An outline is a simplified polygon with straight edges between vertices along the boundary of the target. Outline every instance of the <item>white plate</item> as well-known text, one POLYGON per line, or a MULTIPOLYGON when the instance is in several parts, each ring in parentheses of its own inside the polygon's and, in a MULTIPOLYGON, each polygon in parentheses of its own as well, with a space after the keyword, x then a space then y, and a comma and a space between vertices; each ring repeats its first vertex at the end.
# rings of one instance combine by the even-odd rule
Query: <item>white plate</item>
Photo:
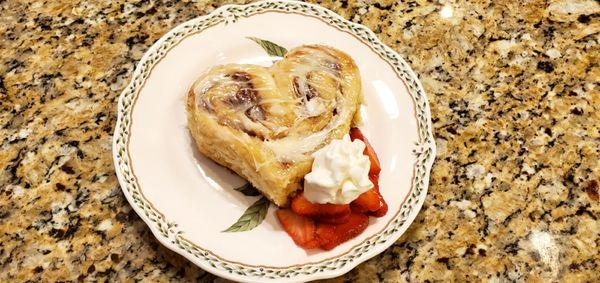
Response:
POLYGON ((231 5, 221 7, 209 15, 183 23, 166 34, 149 49, 136 68, 131 82, 118 99, 118 114, 113 147, 116 170, 123 192, 135 210, 147 224, 160 242, 211 273, 236 281, 304 281, 339 276, 393 244, 413 221, 426 196, 430 169, 435 155, 435 145, 431 130, 430 114, 426 97, 415 75, 401 57, 383 44, 366 27, 349 22, 329 10, 305 3, 285 1, 266 1, 243 6, 231 5), (289 49, 305 44, 324 44, 340 49, 353 57, 360 70, 367 104, 363 111, 365 123, 361 128, 378 153, 382 167, 380 189, 389 205, 389 212, 382 218, 371 218, 368 228, 362 234, 330 251, 307 251, 296 246, 274 217, 275 207, 271 206, 264 222, 250 232, 222 233, 258 198, 245 196, 231 189, 242 184, 244 180, 219 166, 197 152, 188 133, 184 100, 188 88, 197 76, 209 67, 219 64, 238 63, 271 64, 271 59, 249 36, 269 40, 289 49))

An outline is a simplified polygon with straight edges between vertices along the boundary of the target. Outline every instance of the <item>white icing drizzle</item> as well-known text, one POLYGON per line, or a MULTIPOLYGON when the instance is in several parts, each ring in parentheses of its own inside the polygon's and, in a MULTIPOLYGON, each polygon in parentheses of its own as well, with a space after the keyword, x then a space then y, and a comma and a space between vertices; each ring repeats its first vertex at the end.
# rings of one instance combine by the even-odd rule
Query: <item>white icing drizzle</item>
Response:
MULTIPOLYGON (((346 117, 353 114, 348 109, 343 107, 337 107, 338 115, 334 115, 329 123, 322 129, 307 136, 289 136, 274 140, 265 141, 265 145, 274 152, 275 156, 281 161, 292 162, 305 160, 311 158, 309 154, 326 141, 331 131, 342 125, 346 117)), ((308 93, 306 78, 308 73, 316 71, 322 71, 330 74, 338 83, 345 78, 338 77, 337 71, 330 66, 326 66, 326 62, 337 62, 336 58, 321 50, 315 50, 308 56, 303 56, 299 61, 303 63, 296 65, 297 67, 291 70, 290 76, 297 77, 300 79, 299 85, 301 92, 308 93)), ((318 97, 309 100, 303 95, 304 104, 304 110, 298 113, 296 124, 306 119, 320 115, 327 108, 326 101, 318 97)), ((335 89, 335 99, 328 103, 341 104, 346 99, 338 89, 335 89)))
POLYGON ((307 153, 312 152, 328 138, 330 132, 341 125, 344 121, 343 116, 350 115, 349 110, 345 109, 338 115, 334 116, 331 122, 323 129, 307 136, 298 137, 296 136, 290 136, 275 140, 267 141, 264 143, 268 148, 272 150, 279 160, 291 162, 305 160, 311 157, 307 153))

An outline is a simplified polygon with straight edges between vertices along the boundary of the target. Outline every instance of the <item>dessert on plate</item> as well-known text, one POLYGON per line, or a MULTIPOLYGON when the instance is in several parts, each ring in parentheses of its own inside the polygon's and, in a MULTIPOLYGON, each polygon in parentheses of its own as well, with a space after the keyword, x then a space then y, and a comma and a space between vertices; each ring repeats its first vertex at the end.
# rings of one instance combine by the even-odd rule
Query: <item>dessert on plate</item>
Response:
POLYGON ((212 67, 198 78, 189 89, 186 103, 189 129, 199 151, 221 165, 231 169, 244 178, 281 209, 277 211, 278 218, 286 232, 302 247, 330 249, 359 234, 366 228, 369 216, 383 216, 388 208, 378 191, 379 165, 376 154, 356 125, 359 120, 358 111, 363 100, 358 68, 350 56, 334 48, 318 45, 305 45, 290 50, 283 58, 269 67, 245 64, 229 64, 212 67))

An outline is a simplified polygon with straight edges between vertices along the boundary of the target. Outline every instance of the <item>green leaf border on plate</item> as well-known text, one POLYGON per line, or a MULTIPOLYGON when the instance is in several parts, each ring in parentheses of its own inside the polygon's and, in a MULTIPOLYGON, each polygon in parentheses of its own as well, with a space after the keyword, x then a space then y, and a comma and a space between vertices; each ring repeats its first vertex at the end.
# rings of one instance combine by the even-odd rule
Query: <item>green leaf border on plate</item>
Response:
POLYGON ((113 142, 113 152, 116 171, 122 190, 134 209, 148 225, 159 241, 171 249, 185 256, 206 270, 234 280, 258 280, 291 281, 313 280, 331 277, 331 273, 339 275, 374 255, 392 244, 414 219, 425 198, 429 179, 429 173, 435 157, 436 148, 432 132, 431 117, 426 95, 416 76, 405 61, 395 52, 380 41, 374 33, 364 26, 344 19, 330 10, 311 4, 293 1, 278 0, 257 2, 246 5, 228 5, 220 7, 208 15, 191 20, 176 27, 155 43, 147 52, 137 66, 130 83, 120 95, 118 103, 118 115, 113 142), (149 202, 143 194, 132 168, 128 152, 129 134, 132 121, 131 114, 139 91, 156 63, 166 55, 167 51, 188 36, 202 31, 214 25, 235 23, 238 19, 269 11, 300 14, 317 18, 342 31, 352 34, 368 46, 389 64, 404 82, 414 103, 419 136, 414 152, 417 158, 412 183, 408 197, 402 205, 399 211, 383 230, 339 256, 321 261, 285 267, 254 266, 227 260, 195 244, 184 237, 185 232, 180 230, 177 224, 170 221, 149 202))

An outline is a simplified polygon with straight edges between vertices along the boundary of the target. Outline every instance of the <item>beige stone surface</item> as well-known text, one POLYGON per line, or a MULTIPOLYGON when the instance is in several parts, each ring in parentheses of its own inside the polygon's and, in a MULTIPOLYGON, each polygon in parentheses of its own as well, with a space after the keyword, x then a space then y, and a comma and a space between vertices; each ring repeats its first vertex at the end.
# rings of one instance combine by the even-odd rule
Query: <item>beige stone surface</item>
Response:
MULTIPOLYGON (((405 235, 394 246, 334 281, 382 282, 487 280, 549 282, 600 281, 600 204, 598 194, 600 179, 600 58, 600 21, 598 1, 422 1, 347 1, 315 1, 352 21, 366 25, 408 61, 421 80, 429 98, 439 152, 432 173, 429 192, 422 211, 405 235)), ((111 150, 111 137, 116 117, 116 100, 144 51, 165 32, 184 21, 207 13, 230 1, 47 1, 0 0, 0 282, 89 280, 110 281, 220 281, 159 244, 123 197, 114 173, 111 150)))

